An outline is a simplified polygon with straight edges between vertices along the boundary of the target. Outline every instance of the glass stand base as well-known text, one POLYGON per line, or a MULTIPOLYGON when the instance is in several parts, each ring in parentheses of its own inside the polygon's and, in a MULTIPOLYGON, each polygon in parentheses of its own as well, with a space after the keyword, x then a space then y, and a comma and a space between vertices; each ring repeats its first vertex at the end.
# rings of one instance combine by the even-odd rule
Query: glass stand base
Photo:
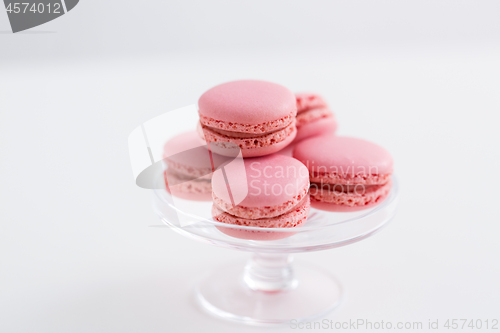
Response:
POLYGON ((326 315, 335 309, 340 304, 342 296, 342 288, 334 277, 322 269, 307 265, 293 265, 293 281, 275 290, 255 290, 255 284, 249 283, 247 274, 249 263, 247 266, 235 265, 215 270, 201 280, 196 287, 196 297, 198 302, 204 310, 219 318, 245 324, 269 326, 286 325, 296 322, 315 320, 326 315))

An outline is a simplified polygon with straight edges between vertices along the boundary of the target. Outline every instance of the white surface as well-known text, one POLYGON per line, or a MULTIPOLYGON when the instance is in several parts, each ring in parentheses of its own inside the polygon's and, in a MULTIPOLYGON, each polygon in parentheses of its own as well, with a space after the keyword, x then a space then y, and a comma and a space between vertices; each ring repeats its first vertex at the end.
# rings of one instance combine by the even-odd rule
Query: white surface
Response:
MULTIPOLYGON (((198 275, 211 267, 246 258, 246 254, 208 246, 184 238, 167 229, 148 226, 159 224, 151 208, 149 192, 134 185, 127 147, 128 134, 141 123, 174 108, 192 104, 203 91, 218 83, 237 78, 258 78, 282 83, 295 91, 310 90, 324 94, 341 122, 339 133, 368 138, 386 147, 394 156, 402 190, 399 213, 390 226, 372 238, 342 249, 297 255, 297 260, 315 262, 336 274, 346 289, 346 299, 340 310, 328 317, 335 321, 366 319, 373 321, 423 321, 439 319, 441 326, 447 318, 500 319, 499 213, 500 161, 498 121, 500 78, 499 23, 491 19, 497 8, 492 3, 478 15, 468 2, 448 17, 422 11, 411 20, 400 19, 387 31, 374 24, 374 29, 386 37, 387 45, 376 48, 354 33, 353 44, 332 42, 324 46, 317 37, 307 44, 252 47, 195 50, 141 49, 128 56, 120 54, 128 44, 150 45, 146 27, 135 27, 147 36, 143 42, 138 31, 129 42, 118 29, 102 33, 124 39, 101 49, 91 40, 84 56, 78 55, 80 44, 65 48, 64 36, 84 36, 83 27, 70 25, 70 14, 43 27, 55 34, 0 35, 3 44, 0 72, 0 222, 0 332, 255 332, 259 330, 225 323, 201 314, 192 302, 192 286, 198 275), (470 11, 476 25, 464 20, 471 33, 452 37, 452 28, 431 32, 441 18, 444 26, 460 27, 458 19, 470 11), (409 31, 423 14, 431 26, 409 35, 410 44, 398 47, 398 30, 409 31), (41 38, 48 42, 34 57, 23 51, 36 45, 41 38), (60 46, 60 58, 51 58, 54 46, 60 46), (439 46, 446 39, 456 42, 439 46)), ((90 13, 92 0, 78 5, 71 13, 90 13)), ((323 32, 317 25, 308 32, 323 32)), ((354 20, 354 13, 346 10, 345 14, 354 20)), ((371 30, 365 25, 359 32, 371 30)), ((242 35, 250 40, 250 32, 242 35)))

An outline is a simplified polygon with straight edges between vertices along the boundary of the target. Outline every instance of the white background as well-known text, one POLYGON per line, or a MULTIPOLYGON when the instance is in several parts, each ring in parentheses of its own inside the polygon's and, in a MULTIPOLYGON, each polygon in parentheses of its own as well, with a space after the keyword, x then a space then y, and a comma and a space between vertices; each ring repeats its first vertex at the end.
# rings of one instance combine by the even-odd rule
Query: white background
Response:
POLYGON ((500 105, 500 1, 185 1, 174 3, 164 1, 84 0, 64 17, 23 33, 11 34, 5 10, 0 10, 0 332, 257 332, 265 329, 247 328, 213 319, 198 310, 192 299, 192 282, 208 268, 234 260, 244 260, 248 255, 191 241, 166 228, 149 227, 160 223, 152 212, 149 192, 134 185, 127 149, 127 136, 137 125, 167 111, 194 103, 203 91, 216 84, 233 79, 252 78, 278 82, 295 91, 316 91, 327 97, 340 122, 339 134, 368 138, 386 147, 393 155, 402 190, 399 214, 387 228, 372 238, 345 248, 297 255, 297 260, 314 262, 337 274, 347 291, 342 307, 328 318, 338 322, 360 319, 397 322, 438 320, 441 326, 446 319, 500 319, 499 214, 500 160, 498 117, 500 105))

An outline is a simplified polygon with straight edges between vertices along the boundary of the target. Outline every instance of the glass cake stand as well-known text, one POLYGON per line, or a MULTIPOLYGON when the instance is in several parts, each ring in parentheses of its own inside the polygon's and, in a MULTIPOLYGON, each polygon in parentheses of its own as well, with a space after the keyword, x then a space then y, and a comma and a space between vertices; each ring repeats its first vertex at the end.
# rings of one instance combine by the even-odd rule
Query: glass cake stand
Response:
MULTIPOLYGON (((292 321, 310 321, 324 316, 332 311, 340 304, 342 297, 342 288, 337 280, 327 271, 317 267, 306 265, 292 265, 292 253, 324 250, 352 244, 373 235, 387 224, 395 215, 398 199, 398 180, 393 176, 393 186, 389 195, 382 203, 372 209, 350 213, 338 213, 322 211, 311 208, 307 222, 298 228, 265 228, 266 234, 279 236, 277 240, 253 240, 236 238, 226 235, 233 229, 262 234, 264 228, 230 225, 214 221, 211 217, 211 202, 191 201, 175 198, 163 188, 153 190, 154 209, 164 224, 183 235, 215 246, 251 252, 250 259, 244 264, 229 265, 209 272, 198 282, 195 292, 196 298, 203 309, 215 316, 227 320, 244 324, 274 326, 288 324, 292 321)), ((160 183, 164 179, 159 175, 160 183)))

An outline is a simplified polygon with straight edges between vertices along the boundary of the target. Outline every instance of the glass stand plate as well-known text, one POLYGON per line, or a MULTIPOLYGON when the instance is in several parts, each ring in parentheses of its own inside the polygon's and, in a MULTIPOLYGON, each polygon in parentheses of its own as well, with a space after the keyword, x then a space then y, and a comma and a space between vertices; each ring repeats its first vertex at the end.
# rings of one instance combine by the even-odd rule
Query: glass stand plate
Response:
MULTIPOLYGON (((286 325, 294 321, 307 321, 324 316, 336 308, 340 303, 342 296, 342 288, 333 276, 321 269, 306 265, 292 265, 292 254, 296 253, 323 250, 347 245, 365 239, 382 229, 394 216, 397 208, 399 188, 397 178, 393 176, 393 185, 389 196, 377 206, 367 210, 351 213, 337 213, 311 209, 307 222, 299 228, 263 228, 229 225, 214 221, 211 217, 211 202, 191 201, 172 197, 165 189, 159 188, 154 191, 153 199, 155 211, 166 226, 183 235, 212 245, 245 251, 252 253, 246 265, 234 265, 215 270, 204 277, 198 284, 196 290, 196 298, 203 309, 213 315, 223 319, 245 324, 262 325, 286 325), (273 240, 244 239, 232 237, 227 234, 227 228, 250 233, 260 233, 264 230, 273 240)), ((162 177, 158 174, 158 179, 162 182, 162 177)))

